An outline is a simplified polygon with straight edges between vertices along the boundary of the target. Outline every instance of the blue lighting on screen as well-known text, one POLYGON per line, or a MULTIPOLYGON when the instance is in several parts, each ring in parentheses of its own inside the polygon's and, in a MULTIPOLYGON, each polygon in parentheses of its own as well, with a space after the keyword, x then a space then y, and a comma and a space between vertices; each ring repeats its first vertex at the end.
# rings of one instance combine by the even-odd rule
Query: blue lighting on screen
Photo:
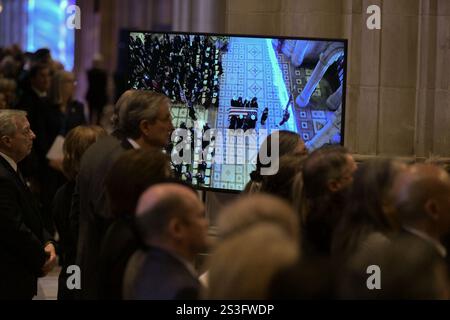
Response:
MULTIPOLYGON (((278 95, 280 102, 280 108, 284 109, 289 99, 289 94, 285 84, 279 64, 274 51, 272 43, 272 39, 266 39, 266 42, 269 56, 272 67, 273 76, 274 80, 274 84, 277 89, 278 95)), ((289 108, 291 115, 289 119, 285 124, 288 128, 288 130, 293 131, 298 131, 294 122, 294 114, 293 116, 294 108, 289 108)), ((291 106, 295 102, 291 101, 291 106)))
POLYGON ((66 28, 66 20, 67 18, 66 9, 68 5, 75 4, 75 0, 29 0, 27 10, 28 15, 27 36, 26 50, 32 52, 40 48, 46 48, 50 49, 53 59, 61 62, 65 67, 65 69, 71 71, 74 63, 74 30, 66 28))

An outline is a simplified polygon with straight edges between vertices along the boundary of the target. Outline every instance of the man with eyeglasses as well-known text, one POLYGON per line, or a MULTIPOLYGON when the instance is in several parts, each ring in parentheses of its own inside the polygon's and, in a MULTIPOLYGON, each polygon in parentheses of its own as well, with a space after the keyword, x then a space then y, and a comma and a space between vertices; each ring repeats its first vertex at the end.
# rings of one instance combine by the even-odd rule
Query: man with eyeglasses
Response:
POLYGON ((43 227, 38 206, 35 202, 31 193, 17 166, 31 151, 35 136, 26 117, 26 112, 15 110, 0 110, 0 240, 2 244, 0 251, 0 273, 2 277, 0 284, 0 299, 31 299, 37 292, 37 278, 44 276, 55 266, 56 260, 55 248, 48 233, 43 227))
POLYGON ((78 232, 77 264, 81 269, 81 290, 77 296, 81 299, 99 299, 99 277, 98 262, 101 242, 103 237, 112 221, 105 192, 105 178, 112 166, 121 154, 127 150, 154 147, 163 149, 168 145, 171 134, 174 129, 170 109, 170 101, 168 97, 160 93, 149 91, 131 90, 124 93, 117 103, 121 106, 117 112, 118 124, 118 129, 115 136, 120 137, 114 144, 111 137, 98 141, 88 149, 82 159, 75 192, 73 196, 71 216, 73 220, 79 221, 78 232))

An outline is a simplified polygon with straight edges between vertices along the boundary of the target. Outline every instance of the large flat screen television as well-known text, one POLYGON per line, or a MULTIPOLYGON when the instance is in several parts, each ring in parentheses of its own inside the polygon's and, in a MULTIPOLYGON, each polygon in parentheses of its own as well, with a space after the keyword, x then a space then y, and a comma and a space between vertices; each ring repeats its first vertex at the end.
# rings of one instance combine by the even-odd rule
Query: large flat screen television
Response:
POLYGON ((277 130, 287 130, 297 132, 311 151, 325 144, 343 144, 344 134, 345 89, 347 56, 347 41, 342 39, 322 39, 192 33, 130 31, 128 47, 128 87, 134 89, 160 91, 171 99, 171 110, 174 127, 188 134, 177 137, 172 136, 171 155, 185 156, 182 161, 173 161, 172 165, 177 176, 199 189, 235 192, 242 191, 249 180, 256 163, 255 153, 267 135, 277 130), (176 148, 184 141, 182 151, 176 148))

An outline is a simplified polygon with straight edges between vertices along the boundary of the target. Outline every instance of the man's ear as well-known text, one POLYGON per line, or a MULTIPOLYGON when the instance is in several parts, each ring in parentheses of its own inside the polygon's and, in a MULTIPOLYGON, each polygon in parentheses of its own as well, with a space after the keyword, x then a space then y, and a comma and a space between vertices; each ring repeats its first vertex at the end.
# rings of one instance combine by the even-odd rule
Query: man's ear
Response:
POLYGON ((175 217, 171 219, 168 226, 169 235, 173 238, 178 240, 179 239, 182 237, 182 230, 183 230, 181 222, 178 218, 175 217))
POLYGON ((11 138, 8 136, 2 136, 0 139, 1 142, 4 146, 11 147, 11 138))
POLYGON ((434 199, 430 199, 424 204, 425 212, 432 220, 438 220, 440 216, 439 213, 439 206, 437 202, 434 199))
POLYGON ((147 136, 149 135, 151 123, 148 120, 144 119, 145 120, 141 120, 139 124, 140 131, 142 135, 147 136))

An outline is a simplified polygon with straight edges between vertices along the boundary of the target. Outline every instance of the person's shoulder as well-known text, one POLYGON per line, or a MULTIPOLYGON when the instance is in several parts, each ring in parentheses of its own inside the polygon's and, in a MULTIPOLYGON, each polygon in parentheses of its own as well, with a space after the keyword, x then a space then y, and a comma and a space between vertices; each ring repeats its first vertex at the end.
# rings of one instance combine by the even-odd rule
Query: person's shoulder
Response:
POLYGON ((111 153, 119 146, 121 141, 114 137, 110 135, 105 136, 101 137, 87 149, 83 156, 81 160, 80 173, 81 175, 88 168, 97 167, 98 163, 103 161, 103 159, 110 158, 111 153))

